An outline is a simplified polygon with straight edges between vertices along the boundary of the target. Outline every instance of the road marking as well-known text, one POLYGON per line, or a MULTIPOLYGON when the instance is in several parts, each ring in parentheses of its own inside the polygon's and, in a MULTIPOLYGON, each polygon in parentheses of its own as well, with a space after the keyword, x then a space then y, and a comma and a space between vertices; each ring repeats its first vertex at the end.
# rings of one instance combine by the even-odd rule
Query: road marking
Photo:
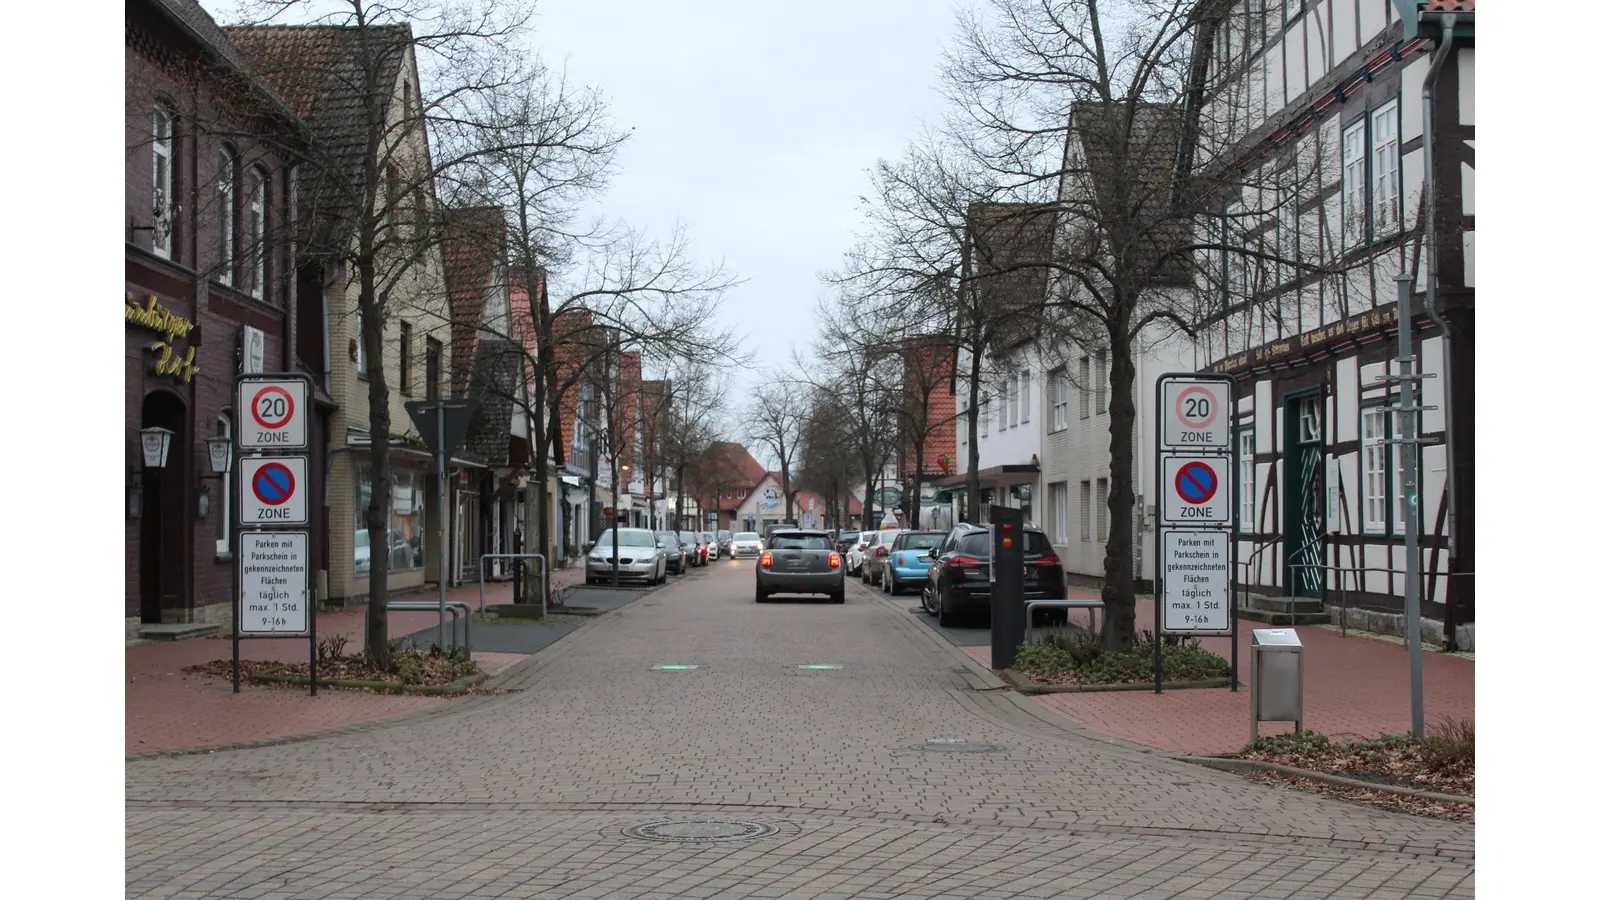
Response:
POLYGON ((655 670, 666 670, 670 671, 687 670, 693 670, 698 668, 698 665, 658 665, 651 667, 655 670))

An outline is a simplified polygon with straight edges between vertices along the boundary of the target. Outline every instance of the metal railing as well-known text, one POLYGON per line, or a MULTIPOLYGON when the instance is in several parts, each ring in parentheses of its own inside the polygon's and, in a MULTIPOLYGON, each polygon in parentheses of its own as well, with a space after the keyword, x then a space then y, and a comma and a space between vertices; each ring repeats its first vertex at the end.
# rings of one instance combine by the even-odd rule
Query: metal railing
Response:
MULTIPOLYGON (((463 631, 462 640, 456 644, 465 648, 468 660, 471 658, 470 627, 471 615, 469 604, 461 601, 447 601, 445 605, 451 617, 451 632, 452 642, 456 639, 457 623, 461 622, 463 631)), ((440 604, 432 601, 413 601, 391 600, 385 605, 391 610, 436 612, 440 609, 440 604)))
MULTIPOLYGON (((1331 582, 1326 576, 1326 572, 1335 572, 1341 575, 1371 572, 1383 572, 1391 575, 1398 574, 1404 575, 1406 570, 1381 567, 1364 566, 1360 567, 1344 567, 1322 563, 1318 564, 1308 563, 1288 563, 1293 582, 1298 586, 1298 579, 1293 577, 1298 568, 1315 568, 1324 572, 1323 582, 1325 586, 1331 582)), ((1347 636, 1348 606, 1347 601, 1348 589, 1345 584, 1345 578, 1339 577, 1338 582, 1341 633, 1342 637, 1347 636)), ((1293 623, 1293 605, 1291 601, 1291 626, 1293 623)))
POLYGON ((485 573, 487 568, 483 562, 493 559, 509 559, 513 560, 536 559, 540 560, 540 572, 543 588, 541 595, 541 616, 548 618, 548 600, 550 588, 550 576, 548 563, 544 554, 534 553, 523 553, 495 554, 480 554, 478 567, 479 605, 479 614, 483 613, 485 606, 485 573))
POLYGON ((1104 602, 1099 600, 1044 599, 1026 600, 1024 606, 1025 617, 1024 644, 1032 643, 1033 619, 1032 614, 1033 608, 1062 608, 1066 609, 1085 608, 1090 610, 1091 626, 1091 633, 1098 633, 1096 613, 1104 610, 1104 602))

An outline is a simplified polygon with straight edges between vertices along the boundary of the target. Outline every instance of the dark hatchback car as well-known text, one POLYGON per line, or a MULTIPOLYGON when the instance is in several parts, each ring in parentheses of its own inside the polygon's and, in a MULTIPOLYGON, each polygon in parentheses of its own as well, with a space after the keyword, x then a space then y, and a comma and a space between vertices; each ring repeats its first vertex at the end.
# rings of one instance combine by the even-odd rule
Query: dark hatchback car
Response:
MULTIPOLYGON (((951 531, 937 550, 930 552, 934 556, 920 602, 926 612, 937 615, 940 626, 949 626, 964 615, 988 620, 990 608, 990 536, 987 527, 961 524, 951 531)), ((1025 526, 1022 532, 1024 557, 1024 599, 1062 599, 1066 597, 1065 575, 1061 560, 1043 530, 1025 526)))
POLYGON ((774 533, 763 551, 756 569, 756 601, 764 604, 772 594, 825 594, 835 603, 845 602, 845 586, 842 556, 834 549, 829 534, 821 531, 782 531, 774 533))
POLYGON ((855 530, 848 531, 840 531, 834 539, 835 550, 844 555, 849 549, 859 538, 859 531, 855 530))

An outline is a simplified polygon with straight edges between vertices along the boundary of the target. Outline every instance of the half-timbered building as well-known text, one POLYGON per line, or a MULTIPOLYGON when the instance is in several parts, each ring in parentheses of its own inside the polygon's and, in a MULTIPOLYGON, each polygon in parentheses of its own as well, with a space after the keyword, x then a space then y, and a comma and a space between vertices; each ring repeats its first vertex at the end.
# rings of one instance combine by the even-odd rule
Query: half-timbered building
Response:
POLYGON ((1196 166, 1218 193, 1214 245, 1250 251, 1210 253, 1201 266, 1216 311, 1197 341, 1197 365, 1238 378, 1239 578, 1250 598, 1243 613, 1294 610, 1398 634, 1405 606, 1405 506, 1418 506, 1422 552, 1421 602, 1425 641, 1470 649, 1474 617, 1473 530, 1473 0, 1225 0, 1206 10, 1196 68, 1207 73, 1196 166), (1420 482, 1413 493, 1400 483, 1397 334, 1400 327, 1414 328, 1421 369, 1420 482), (1398 321, 1399 290, 1412 290, 1413 322, 1398 321))

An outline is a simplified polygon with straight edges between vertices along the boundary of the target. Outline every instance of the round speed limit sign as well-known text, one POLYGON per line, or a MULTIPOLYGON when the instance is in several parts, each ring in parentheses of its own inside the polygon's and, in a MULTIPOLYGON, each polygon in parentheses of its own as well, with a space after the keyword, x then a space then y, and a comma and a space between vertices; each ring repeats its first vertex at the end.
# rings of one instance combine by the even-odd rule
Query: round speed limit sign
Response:
POLYGON ((307 382, 297 379, 274 379, 269 377, 241 379, 238 384, 237 409, 249 411, 247 416, 240 416, 239 446, 244 449, 288 450, 305 448, 308 442, 306 424, 307 382))
POLYGON ((1231 399, 1229 382, 1215 380, 1189 380, 1173 379, 1163 383, 1163 397, 1162 445, 1168 448, 1197 449, 1201 448, 1226 449, 1231 445, 1230 424, 1231 399))

